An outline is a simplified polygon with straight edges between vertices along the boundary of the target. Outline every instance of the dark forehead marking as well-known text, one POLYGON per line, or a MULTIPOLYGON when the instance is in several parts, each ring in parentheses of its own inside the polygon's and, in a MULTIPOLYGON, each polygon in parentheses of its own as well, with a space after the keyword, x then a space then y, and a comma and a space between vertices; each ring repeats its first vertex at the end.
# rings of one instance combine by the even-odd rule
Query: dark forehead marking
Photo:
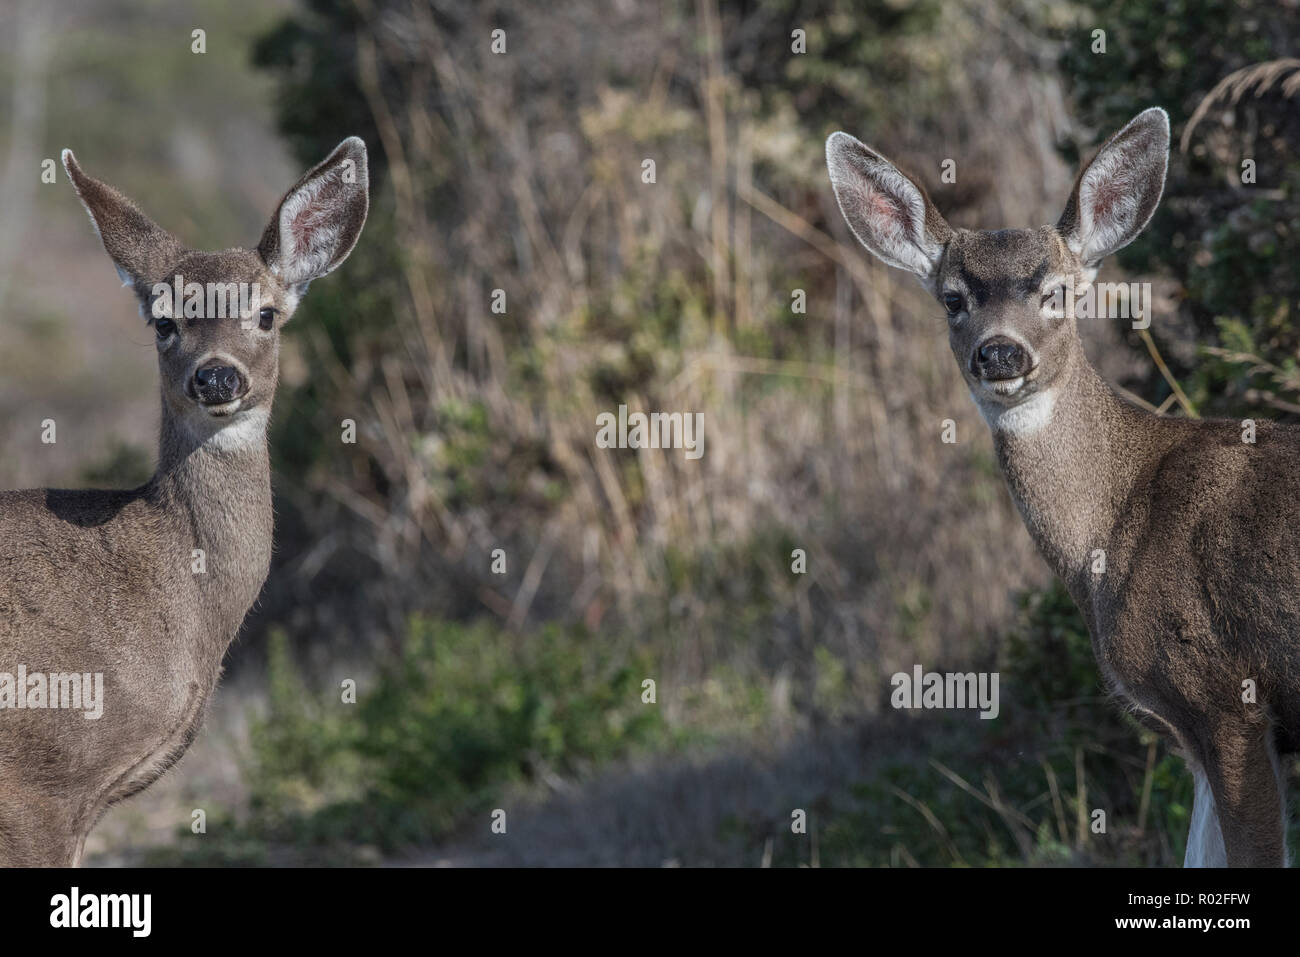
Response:
POLYGON ((1037 291, 1050 268, 1052 251, 1044 249, 1042 237, 1033 231, 1005 229, 973 233, 956 258, 957 272, 977 305, 984 305, 993 300, 1027 297, 1037 291))
POLYGON ((1049 267, 1049 258, 1045 256, 1033 272, 1026 277, 1021 278, 1017 284, 1017 291, 1025 296, 1031 295, 1039 290, 1046 275, 1049 267))
POLYGON ((972 274, 963 265, 959 269, 959 275, 978 305, 982 306, 987 304, 993 293, 993 289, 990 284, 972 274))

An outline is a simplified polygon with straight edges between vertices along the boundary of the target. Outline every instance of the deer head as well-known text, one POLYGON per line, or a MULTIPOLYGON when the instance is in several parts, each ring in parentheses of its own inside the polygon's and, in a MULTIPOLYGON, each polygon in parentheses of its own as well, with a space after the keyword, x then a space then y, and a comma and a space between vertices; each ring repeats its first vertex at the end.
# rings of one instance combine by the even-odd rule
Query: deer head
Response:
POLYGON ((1080 350, 1073 308, 1065 308, 1065 288, 1081 294, 1090 284, 1102 259, 1131 242, 1148 223, 1161 197, 1167 164, 1170 125, 1165 111, 1153 107, 1140 114, 1106 142, 1080 173, 1059 222, 1034 229, 971 230, 950 228, 917 180, 903 173, 887 159, 845 132, 835 132, 827 140, 826 153, 833 188, 841 211, 859 242, 884 262, 914 273, 945 308, 950 345, 968 387, 987 416, 1024 402, 1058 384, 1080 350))
POLYGON ((200 441, 233 426, 265 425, 277 381, 280 332, 312 281, 340 266, 357 242, 368 211, 367 151, 361 139, 351 136, 285 194, 255 249, 236 248, 218 252, 193 251, 159 226, 118 190, 85 174, 70 149, 62 153, 63 164, 123 282, 133 289, 155 334, 165 415, 200 441))

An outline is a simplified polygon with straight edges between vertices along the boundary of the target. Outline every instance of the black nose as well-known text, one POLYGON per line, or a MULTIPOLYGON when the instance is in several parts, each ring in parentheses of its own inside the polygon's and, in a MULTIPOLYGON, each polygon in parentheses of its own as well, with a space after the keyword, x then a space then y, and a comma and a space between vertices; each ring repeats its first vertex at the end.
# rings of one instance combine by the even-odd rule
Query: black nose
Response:
POLYGON ((209 404, 220 404, 232 401, 241 396, 245 390, 245 384, 242 376, 236 368, 230 366, 210 365, 197 370, 195 374, 195 391, 200 401, 209 404))
POLYGON ((972 371, 981 378, 993 380, 1015 378, 1028 372, 1028 356, 1026 351, 1016 342, 1004 336, 994 336, 986 340, 977 347, 971 361, 972 371))

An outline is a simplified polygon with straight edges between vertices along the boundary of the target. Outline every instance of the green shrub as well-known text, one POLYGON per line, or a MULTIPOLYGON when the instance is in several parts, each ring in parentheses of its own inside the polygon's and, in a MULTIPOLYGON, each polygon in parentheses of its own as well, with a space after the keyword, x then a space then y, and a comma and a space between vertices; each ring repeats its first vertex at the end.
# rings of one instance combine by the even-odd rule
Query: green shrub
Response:
POLYGON ((488 624, 467 626, 417 619, 410 629, 403 658, 382 674, 376 688, 361 704, 358 749, 374 770, 366 800, 389 811, 386 820, 400 822, 393 832, 375 835, 382 841, 432 839, 448 833, 465 815, 489 806, 506 785, 535 779, 547 773, 571 773, 622 754, 632 745, 648 741, 660 729, 659 709, 641 703, 640 684, 646 670, 613 663, 608 647, 589 633, 548 625, 519 644, 488 624))
POLYGON ((581 630, 548 626, 528 635, 515 635, 486 622, 465 625, 418 618, 411 622, 399 657, 358 683, 357 704, 345 704, 337 686, 311 691, 293 662, 283 633, 273 633, 268 649, 269 711, 253 722, 246 775, 251 789, 249 819, 211 828, 205 840, 181 851, 187 863, 266 863, 277 846, 294 845, 296 859, 320 863, 361 862, 405 845, 442 839, 472 816, 505 801, 507 789, 553 775, 572 775, 638 747, 652 746, 663 732, 659 708, 641 702, 641 682, 648 671, 635 656, 619 665, 609 642, 581 630))

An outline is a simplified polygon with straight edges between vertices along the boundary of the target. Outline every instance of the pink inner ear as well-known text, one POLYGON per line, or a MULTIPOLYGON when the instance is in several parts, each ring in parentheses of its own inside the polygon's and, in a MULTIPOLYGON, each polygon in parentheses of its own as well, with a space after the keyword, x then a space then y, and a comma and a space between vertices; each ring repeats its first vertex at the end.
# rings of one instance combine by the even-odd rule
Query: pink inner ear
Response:
POLYGON ((911 224, 908 210, 902 202, 892 195, 868 185, 864 192, 864 211, 867 221, 872 223, 875 228, 888 233, 902 232, 906 235, 911 224))
POLYGON ((320 179, 314 188, 310 185, 306 188, 308 195, 286 224, 291 236, 293 250, 307 252, 318 246, 322 237, 330 230, 329 221, 338 201, 342 185, 335 177, 327 176, 320 179))
POLYGON ((1107 220, 1123 200, 1126 184, 1121 176, 1113 175, 1102 179, 1094 185, 1091 191, 1090 203, 1093 223, 1101 223, 1107 220))

